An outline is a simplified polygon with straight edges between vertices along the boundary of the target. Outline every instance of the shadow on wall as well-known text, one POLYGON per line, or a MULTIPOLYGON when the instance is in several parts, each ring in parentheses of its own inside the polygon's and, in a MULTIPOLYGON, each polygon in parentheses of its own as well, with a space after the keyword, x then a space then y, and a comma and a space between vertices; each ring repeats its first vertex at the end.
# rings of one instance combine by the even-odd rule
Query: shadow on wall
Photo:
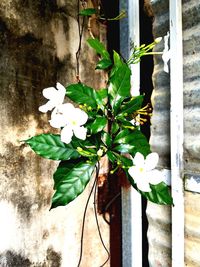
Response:
POLYGON ((39 267, 50 267, 48 266, 55 267, 60 267, 61 265, 61 256, 60 254, 55 252, 52 248, 48 248, 46 257, 46 261, 40 264, 40 263, 35 264, 30 262, 28 258, 26 258, 21 255, 9 250, 2 254, 0 254, 0 266, 3 267, 28 267, 32 266, 39 267))

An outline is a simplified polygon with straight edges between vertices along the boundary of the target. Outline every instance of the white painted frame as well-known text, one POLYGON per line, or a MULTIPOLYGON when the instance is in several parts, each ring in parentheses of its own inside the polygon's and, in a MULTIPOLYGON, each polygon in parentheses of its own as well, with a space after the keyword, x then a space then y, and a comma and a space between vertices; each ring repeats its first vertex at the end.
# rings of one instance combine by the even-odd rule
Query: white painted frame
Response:
MULTIPOLYGON (((142 203, 141 196, 132 186, 129 190, 122 188, 122 267, 142 267, 142 203)), ((129 44, 127 46, 128 51, 130 51, 129 45, 131 41, 136 45, 139 46, 140 42, 139 13, 139 0, 127 0, 128 24, 128 40, 129 44)), ((134 77, 132 77, 133 80, 131 81, 132 87, 131 95, 139 95, 140 83, 140 67, 139 63, 134 65, 131 65, 132 73, 134 73, 134 77)))
POLYGON ((174 202, 174 207, 172 207, 172 267, 184 267, 184 178, 183 155, 183 142, 184 138, 183 129, 183 66, 182 21, 182 0, 169 0, 170 26, 170 48, 171 52, 170 69, 170 86, 171 96, 170 119, 171 160, 171 185, 172 195, 174 202))

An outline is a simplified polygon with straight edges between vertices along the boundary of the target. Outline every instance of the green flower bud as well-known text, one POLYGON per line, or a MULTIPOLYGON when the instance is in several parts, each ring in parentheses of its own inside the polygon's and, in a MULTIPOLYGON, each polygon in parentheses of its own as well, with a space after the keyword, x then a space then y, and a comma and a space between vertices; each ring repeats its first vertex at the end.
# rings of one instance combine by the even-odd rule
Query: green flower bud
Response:
POLYGON ((160 42, 162 39, 162 37, 159 37, 154 40, 154 41, 156 44, 160 42))

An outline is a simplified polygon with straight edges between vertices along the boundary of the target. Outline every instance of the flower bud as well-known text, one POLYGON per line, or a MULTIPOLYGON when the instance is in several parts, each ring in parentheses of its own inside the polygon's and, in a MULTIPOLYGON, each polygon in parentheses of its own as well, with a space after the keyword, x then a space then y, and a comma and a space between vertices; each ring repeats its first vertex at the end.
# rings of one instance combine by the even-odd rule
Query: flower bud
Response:
POLYGON ((100 158, 103 154, 103 151, 104 150, 100 149, 97 151, 97 154, 100 158))
POLYGON ((154 40, 154 41, 156 44, 160 42, 162 39, 162 37, 159 37, 154 40))

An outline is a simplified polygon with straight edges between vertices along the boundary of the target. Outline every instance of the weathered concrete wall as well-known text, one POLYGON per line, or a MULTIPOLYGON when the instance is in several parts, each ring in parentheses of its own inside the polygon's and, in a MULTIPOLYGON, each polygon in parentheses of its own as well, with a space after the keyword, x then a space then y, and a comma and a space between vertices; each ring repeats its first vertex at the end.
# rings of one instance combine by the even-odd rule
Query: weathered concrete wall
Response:
MULTIPOLYGON (((52 175, 55 170, 57 163, 38 157, 20 141, 41 133, 51 131, 48 122, 48 115, 38 112, 38 106, 44 103, 42 95, 42 89, 49 86, 54 86, 57 80, 65 85, 76 81, 75 74, 75 54, 78 47, 78 34, 76 1, 64 0, 54 0, 50 1, 38 0, 0 0, 0 110, 1 118, 0 123, 1 127, 0 136, 0 267, 27 267, 31 266, 42 267, 76 267, 78 262, 80 243, 80 233, 83 211, 89 188, 76 200, 66 207, 62 207, 49 211, 51 197, 53 193, 52 186, 52 175)), ((103 263, 106 257, 98 236, 91 203, 89 210, 85 229, 84 258, 82 266, 87 267, 98 267, 103 263)), ((102 86, 104 78, 94 71, 94 63, 97 57, 84 43, 80 66, 82 81, 97 88, 102 86)), ((108 248, 108 241, 109 231, 107 225, 99 218, 105 242, 108 248)), ((84 40, 88 35, 86 29, 84 40)))
MULTIPOLYGON (((199 58, 199 50, 200 36, 199 31, 200 19, 199 15, 200 5, 199 1, 191 0, 190 1, 182 0, 183 28, 183 51, 184 55, 183 59, 184 63, 183 69, 184 73, 184 170, 186 177, 188 173, 195 174, 198 178, 200 175, 199 138, 199 73, 200 69, 199 58)), ((163 63, 161 57, 155 57, 154 60, 155 65, 153 74, 154 88, 152 99, 154 110, 152 119, 151 136, 151 143, 153 150, 158 152, 160 156, 160 167, 170 169, 170 96, 169 74, 163 72, 163 63)), ((171 266, 171 210, 167 207, 158 206, 148 203, 147 213, 149 222, 148 239, 149 237, 149 258, 150 266, 155 267, 167 267, 171 266)), ((189 192, 185 192, 185 266, 195 267, 200 265, 199 255, 200 245, 200 227, 199 210, 200 194, 189 192)), ((152 5, 155 17, 154 26, 154 33, 155 37, 167 35, 166 34, 169 29, 169 1, 161 0, 151 0, 152 5)), ((163 48, 163 44, 157 45, 157 50, 161 51, 163 48)), ((195 186, 199 186, 197 182, 195 186)))

